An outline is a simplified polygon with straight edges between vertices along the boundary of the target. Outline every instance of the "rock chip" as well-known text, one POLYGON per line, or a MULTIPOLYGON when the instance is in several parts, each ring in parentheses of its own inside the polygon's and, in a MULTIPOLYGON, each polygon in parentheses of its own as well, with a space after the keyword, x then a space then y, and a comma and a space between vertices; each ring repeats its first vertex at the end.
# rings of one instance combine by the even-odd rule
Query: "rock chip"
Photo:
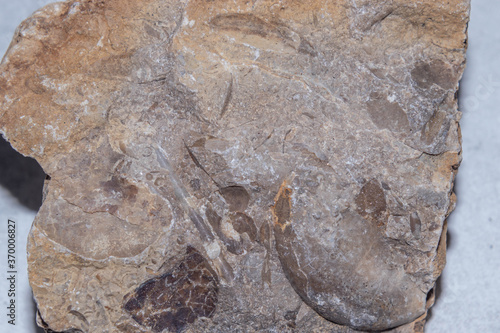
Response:
POLYGON ((85 0, 56 3, 43 8, 21 24, 0 66, 0 130, 19 152, 35 158, 49 176, 44 186, 44 201, 29 235, 28 256, 30 281, 38 308, 38 325, 59 332, 344 332, 364 331, 423 332, 426 314, 434 299, 433 288, 445 264, 446 219, 454 207, 453 181, 461 159, 457 89, 465 64, 470 0, 371 1, 363 0, 318 1, 85 0))

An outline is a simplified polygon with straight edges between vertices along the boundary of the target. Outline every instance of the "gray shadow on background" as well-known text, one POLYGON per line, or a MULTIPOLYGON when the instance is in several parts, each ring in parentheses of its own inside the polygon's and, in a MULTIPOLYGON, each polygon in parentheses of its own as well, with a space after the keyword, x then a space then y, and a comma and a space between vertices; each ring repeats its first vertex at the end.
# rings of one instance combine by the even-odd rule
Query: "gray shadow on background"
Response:
POLYGON ((42 202, 42 194, 43 184, 46 176, 43 170, 37 162, 33 159, 22 155, 13 149, 11 145, 2 137, 0 137, 0 185, 6 189, 24 206, 34 211, 38 211, 42 202))

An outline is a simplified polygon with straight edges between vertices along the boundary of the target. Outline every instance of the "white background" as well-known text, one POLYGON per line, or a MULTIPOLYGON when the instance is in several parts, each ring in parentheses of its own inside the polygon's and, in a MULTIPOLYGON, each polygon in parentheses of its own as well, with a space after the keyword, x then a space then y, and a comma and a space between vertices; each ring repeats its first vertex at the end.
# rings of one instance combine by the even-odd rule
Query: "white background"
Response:
MULTIPOLYGON (((500 113, 496 110, 500 102, 500 1, 482 0, 472 0, 471 21, 469 27, 468 65, 461 84, 460 99, 460 108, 463 112, 462 125, 464 159, 457 178, 456 189, 458 200, 457 208, 449 220, 449 241, 446 267, 438 285, 436 305, 432 308, 430 319, 426 327, 426 333, 441 333, 500 332, 500 229, 498 225, 500 221, 500 113)), ((4 189, 0 188, 0 332, 25 333, 37 332, 34 322, 34 308, 27 280, 25 248, 27 234, 35 214, 22 206, 4 189), (8 218, 17 221, 18 277, 17 318, 15 328, 7 324, 6 235, 8 218)), ((0 56, 4 54, 18 24, 35 10, 52 1, 46 0, 0 0, 0 56)))

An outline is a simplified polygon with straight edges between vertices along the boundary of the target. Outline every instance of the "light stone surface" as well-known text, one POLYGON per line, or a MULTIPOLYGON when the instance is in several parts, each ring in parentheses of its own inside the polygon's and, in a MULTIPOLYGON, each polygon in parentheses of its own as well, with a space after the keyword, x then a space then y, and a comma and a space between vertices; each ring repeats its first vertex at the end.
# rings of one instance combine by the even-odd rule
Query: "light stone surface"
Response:
POLYGON ((16 149, 37 159, 51 179, 46 184, 44 201, 31 232, 28 246, 30 282, 39 308, 39 323, 55 331, 112 332, 186 331, 191 332, 349 332, 397 327, 394 332, 422 332, 426 311, 433 301, 432 288, 444 265, 446 218, 454 207, 453 180, 461 159, 456 90, 464 68, 469 1, 273 1, 113 1, 60 2, 43 8, 22 24, 0 66, 0 128, 16 149))

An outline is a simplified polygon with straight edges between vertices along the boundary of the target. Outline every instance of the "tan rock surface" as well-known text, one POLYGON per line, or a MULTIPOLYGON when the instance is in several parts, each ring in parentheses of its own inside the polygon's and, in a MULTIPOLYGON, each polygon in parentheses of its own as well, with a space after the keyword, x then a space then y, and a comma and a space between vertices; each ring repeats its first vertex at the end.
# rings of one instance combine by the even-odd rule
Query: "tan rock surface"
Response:
POLYGON ((39 323, 53 331, 116 332, 345 332, 394 328, 394 332, 422 332, 427 310, 433 303, 433 287, 445 264, 445 220, 454 207, 453 180, 461 159, 456 91, 464 68, 469 0, 376 1, 358 0, 322 1, 203 1, 103 0, 56 3, 43 8, 21 24, 0 66, 0 130, 17 150, 38 160, 48 175, 43 204, 32 228, 28 244, 30 281, 39 310, 39 323))

